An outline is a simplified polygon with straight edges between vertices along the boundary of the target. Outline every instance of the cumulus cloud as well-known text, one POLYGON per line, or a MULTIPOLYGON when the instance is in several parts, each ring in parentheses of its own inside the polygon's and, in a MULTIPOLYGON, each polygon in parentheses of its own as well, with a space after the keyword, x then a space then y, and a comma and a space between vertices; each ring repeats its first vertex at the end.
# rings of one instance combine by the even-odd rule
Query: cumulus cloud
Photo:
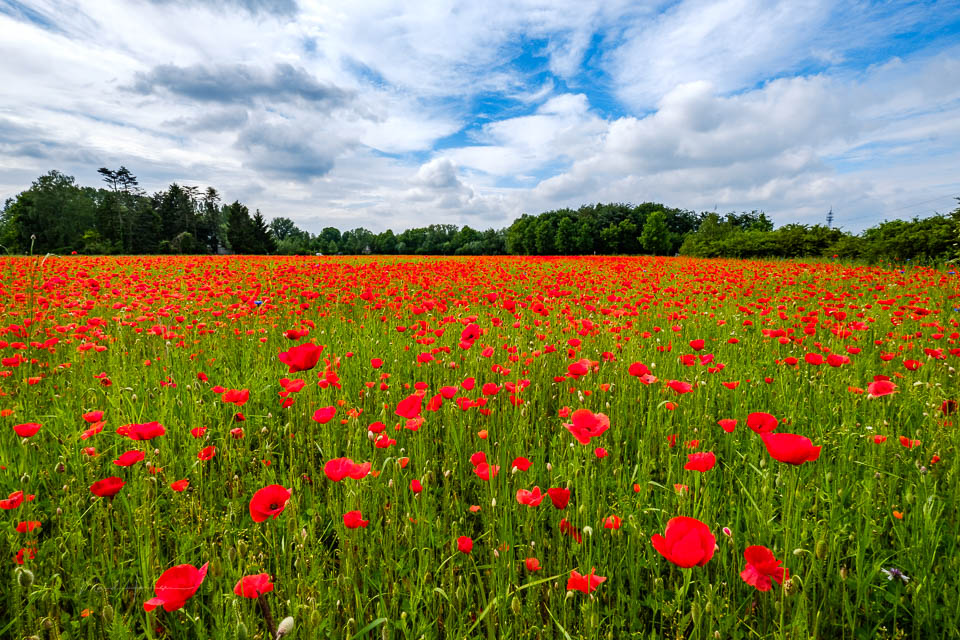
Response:
POLYGON ((94 185, 97 166, 129 166, 150 192, 172 181, 215 185, 228 198, 248 198, 267 215, 288 215, 314 232, 329 224, 397 229, 433 222, 505 224, 520 213, 601 201, 646 201, 697 209, 765 209, 778 221, 819 222, 830 205, 856 229, 890 214, 910 215, 912 202, 949 210, 960 187, 951 168, 960 165, 960 50, 941 37, 952 13, 924 3, 836 3, 823 0, 613 0, 596 4, 572 0, 410 5, 393 0, 357 3, 233 0, 0 0, 0 57, 18 62, 0 67, 0 201, 30 184, 28 178, 55 167, 94 185))

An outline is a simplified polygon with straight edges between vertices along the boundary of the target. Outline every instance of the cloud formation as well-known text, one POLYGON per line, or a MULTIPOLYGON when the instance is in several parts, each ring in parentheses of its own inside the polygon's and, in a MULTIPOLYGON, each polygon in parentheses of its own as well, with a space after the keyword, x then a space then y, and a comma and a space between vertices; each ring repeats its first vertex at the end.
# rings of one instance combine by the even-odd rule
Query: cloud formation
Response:
POLYGON ((433 222, 499 227, 521 213, 605 201, 655 201, 696 210, 766 210, 776 222, 820 223, 830 206, 843 226, 857 230, 885 218, 951 210, 960 185, 952 167, 960 166, 960 49, 959 2, 832 3, 825 0, 625 0, 411 5, 394 0, 358 3, 279 0, 0 0, 0 56, 19 63, 0 66, 0 201, 27 187, 31 179, 53 167, 96 185, 97 167, 127 165, 150 192, 172 182, 215 186, 230 200, 240 197, 269 216, 289 216, 313 232, 327 225, 401 229, 433 222))

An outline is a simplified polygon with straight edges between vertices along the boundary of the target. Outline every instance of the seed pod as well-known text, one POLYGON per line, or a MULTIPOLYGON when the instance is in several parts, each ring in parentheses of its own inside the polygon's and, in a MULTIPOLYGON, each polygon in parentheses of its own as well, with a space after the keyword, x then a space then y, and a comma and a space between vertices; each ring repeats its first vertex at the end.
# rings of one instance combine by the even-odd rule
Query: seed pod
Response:
POLYGON ((34 582, 34 574, 30 570, 24 569, 18 572, 18 582, 21 587, 26 589, 30 587, 34 582))
POLYGON ((294 618, 288 616, 282 620, 279 624, 277 628, 276 638, 278 639, 285 635, 286 635, 293 631, 295 627, 295 622, 294 618))

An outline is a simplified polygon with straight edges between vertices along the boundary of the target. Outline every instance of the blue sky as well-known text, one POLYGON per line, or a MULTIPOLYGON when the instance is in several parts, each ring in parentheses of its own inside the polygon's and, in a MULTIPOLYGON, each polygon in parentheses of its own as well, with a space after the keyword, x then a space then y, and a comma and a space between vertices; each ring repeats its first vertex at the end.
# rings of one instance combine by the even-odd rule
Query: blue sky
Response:
POLYGON ((764 210, 777 222, 823 223, 832 206, 836 224, 855 231, 885 219, 952 211, 960 183, 960 2, 854 2, 747 0, 445 2, 250 0, 0 0, 0 125, 0 200, 14 195, 54 167, 92 186, 99 166, 130 168, 149 192, 174 182, 218 188, 227 201, 238 199, 270 216, 288 216, 313 233, 326 226, 400 229, 432 223, 503 227, 520 214, 597 202, 657 202, 698 211, 764 210))

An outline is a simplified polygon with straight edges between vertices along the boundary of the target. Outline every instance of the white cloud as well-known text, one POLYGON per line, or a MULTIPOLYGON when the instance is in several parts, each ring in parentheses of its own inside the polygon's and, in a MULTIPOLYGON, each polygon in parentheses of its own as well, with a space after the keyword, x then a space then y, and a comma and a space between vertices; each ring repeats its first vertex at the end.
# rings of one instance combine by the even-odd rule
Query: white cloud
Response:
POLYGON ((590 202, 655 200, 696 209, 766 209, 779 221, 819 221, 829 205, 861 227, 888 214, 910 215, 910 204, 929 200, 947 209, 960 186, 950 168, 960 166, 960 50, 930 44, 932 35, 894 55, 882 52, 893 34, 932 33, 947 18, 923 5, 743 0, 620 1, 526 0, 515 3, 430 3, 317 1, 287 2, 276 11, 263 0, 29 0, 30 16, 0 3, 0 56, 18 63, 0 65, 0 201, 26 187, 32 177, 56 167, 94 185, 97 167, 127 165, 151 192, 173 181, 216 186, 229 200, 240 198, 269 216, 288 215, 314 231, 328 225, 399 229, 434 222, 500 226, 519 213, 590 202))

